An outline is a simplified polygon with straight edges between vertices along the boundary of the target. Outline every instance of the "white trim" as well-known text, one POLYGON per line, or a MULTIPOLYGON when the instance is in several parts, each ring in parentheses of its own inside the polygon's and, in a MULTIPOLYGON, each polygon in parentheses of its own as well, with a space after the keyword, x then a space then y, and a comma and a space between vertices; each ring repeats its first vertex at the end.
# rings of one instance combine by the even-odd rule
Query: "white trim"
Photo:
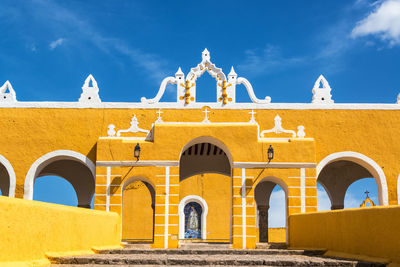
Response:
POLYGON ((242 168, 242 206, 242 248, 245 249, 247 244, 246 245, 247 240, 246 235, 246 225, 247 221, 246 220, 246 207, 247 209, 246 200, 246 190, 245 185, 246 179, 245 168, 242 168))
POLYGON ((329 104, 307 103, 268 103, 264 104, 246 103, 230 103, 223 105, 217 102, 196 102, 183 106, 179 105, 175 102, 166 102, 154 104, 149 104, 134 102, 111 102, 91 103, 89 107, 87 104, 76 102, 54 102, 22 101, 16 102, 0 102, 0 108, 62 108, 85 109, 89 108, 94 109, 173 109, 202 109, 205 105, 213 109, 252 109, 257 110, 261 109, 272 110, 278 109, 289 110, 341 110, 345 109, 350 110, 400 110, 400 106, 397 104, 373 103, 339 103, 329 104))
POLYGON ((110 207, 110 186, 109 186, 111 182, 111 176, 110 178, 111 172, 111 167, 107 167, 107 179, 106 184, 107 182, 106 195, 106 211, 109 211, 110 207))
POLYGON ((271 163, 263 162, 234 162, 233 167, 234 168, 316 168, 317 164, 315 163, 310 163, 290 162, 269 162, 271 163))
POLYGON ((195 202, 202 206, 201 226, 202 228, 201 231, 202 239, 206 241, 207 235, 207 226, 206 224, 207 222, 208 206, 205 200, 199 196, 195 195, 191 195, 184 197, 180 202, 178 207, 179 221, 179 239, 184 239, 185 227, 185 218, 184 209, 187 203, 191 202, 195 202))
MULTIPOLYGON (((4 156, 0 155, 0 162, 6 169, 8 173, 9 179, 9 192, 8 196, 10 197, 14 197, 15 195, 16 180, 16 176, 13 168, 11 164, 4 156)), ((3 194, 5 193, 3 192, 2 192, 3 194)))
POLYGON ((169 214, 169 187, 170 179, 169 175, 170 173, 170 169, 167 165, 166 169, 165 180, 165 208, 164 229, 164 248, 168 249, 168 232, 169 214))
POLYGON ((96 167, 92 161, 89 158, 82 154, 74 151, 68 150, 57 150, 48 153, 42 156, 33 163, 30 168, 26 176, 24 186, 24 194, 23 198, 31 200, 33 199, 33 189, 34 181, 39 173, 49 164, 57 160, 65 159, 69 159, 77 161, 88 167, 91 172, 93 176, 94 184, 95 184, 96 171, 96 167))
POLYGON ((389 204, 388 199, 388 189, 385 175, 382 169, 375 161, 368 157, 360 153, 351 151, 342 151, 344 152, 339 152, 331 154, 327 156, 318 163, 317 168, 317 177, 318 177, 323 168, 328 164, 337 161, 342 160, 346 160, 351 161, 358 164, 366 169, 371 173, 375 180, 377 185, 379 198, 379 204, 385 206, 389 204))
POLYGON ((177 161, 145 161, 139 160, 141 161, 96 161, 96 165, 100 167, 106 167, 108 166, 112 167, 131 166, 154 166, 158 167, 175 166, 179 166, 179 162, 177 161))
POLYGON ((305 195, 305 170, 306 169, 302 168, 300 170, 300 176, 301 178, 300 183, 301 207, 301 213, 305 213, 305 195))

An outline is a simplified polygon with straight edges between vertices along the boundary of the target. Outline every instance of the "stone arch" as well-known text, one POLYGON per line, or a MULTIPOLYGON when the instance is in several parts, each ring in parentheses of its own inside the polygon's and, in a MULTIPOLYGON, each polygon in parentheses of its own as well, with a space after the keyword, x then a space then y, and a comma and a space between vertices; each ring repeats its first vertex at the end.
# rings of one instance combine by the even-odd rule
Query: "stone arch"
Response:
POLYGON ((61 177, 70 182, 73 186, 77 195, 79 207, 90 207, 90 203, 94 193, 96 172, 94 163, 89 158, 82 154, 71 150, 56 150, 48 153, 42 156, 32 164, 25 178, 24 191, 24 199, 28 199, 32 200, 33 196, 33 190, 35 179, 42 176, 53 175, 61 177))
POLYGON ((195 195, 191 195, 184 197, 180 202, 178 207, 179 221, 179 239, 184 239, 185 229, 185 218, 184 209, 186 205, 187 204, 191 202, 195 202, 199 204, 202 208, 201 222, 201 231, 202 239, 205 240, 207 239, 207 222, 208 206, 205 200, 199 196, 195 195))
MULTIPOLYGON (((122 197, 121 204, 121 225, 122 239, 126 241, 141 242, 147 242, 151 240, 152 243, 154 239, 155 210, 155 186, 153 182, 149 179, 145 177, 139 176, 134 176, 129 178, 122 184, 121 189, 121 199, 122 197), (143 183, 146 187, 149 193, 151 198, 152 218, 151 217, 152 223, 152 233, 148 235, 149 238, 144 239, 142 238, 124 238, 124 225, 125 227, 124 221, 127 217, 126 214, 124 218, 124 197, 125 199, 124 193, 125 189, 134 182, 139 182, 143 183)), ((147 217, 141 220, 145 225, 149 225, 149 218, 147 217)), ((141 215, 145 216, 146 211, 143 210, 144 209, 149 208, 144 206, 140 208, 144 211, 141 215)), ((137 217, 136 215, 131 218, 137 217)), ((129 217, 128 220, 129 222, 129 217)), ((135 236, 130 236, 133 237, 135 236)), ((142 237, 144 236, 139 236, 142 237)), ((129 233, 128 236, 129 237, 129 233)))
POLYGON ((356 181, 363 178, 374 177, 378 189, 379 201, 379 205, 388 205, 388 189, 385 175, 381 167, 372 159, 360 153, 351 151, 344 151, 331 154, 322 159, 317 166, 317 180, 324 188, 327 192, 332 204, 332 209, 339 209, 344 207, 344 196, 349 186, 356 181), (335 177, 339 175, 343 178, 339 184, 335 178, 335 177))
POLYGON ((2 191, 3 196, 15 197, 15 194, 16 178, 14 170, 11 164, 4 156, 0 155, 0 178, 4 176, 8 176, 8 179, 1 179, 0 182, 0 187, 2 191))
POLYGON ((276 185, 279 185, 285 193, 285 208, 286 226, 287 228, 288 208, 288 201, 289 189, 286 183, 281 179, 277 177, 273 176, 268 176, 261 179, 255 186, 254 193, 254 197, 256 204, 256 218, 257 226, 259 229, 259 242, 268 242, 268 223, 269 203, 271 194, 276 185))

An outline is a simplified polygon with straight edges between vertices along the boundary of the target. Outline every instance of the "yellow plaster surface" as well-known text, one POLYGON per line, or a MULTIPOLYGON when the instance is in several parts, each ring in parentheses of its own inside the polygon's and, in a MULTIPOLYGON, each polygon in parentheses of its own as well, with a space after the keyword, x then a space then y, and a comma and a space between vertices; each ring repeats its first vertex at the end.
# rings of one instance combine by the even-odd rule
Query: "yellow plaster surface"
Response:
POLYGON ((391 262, 400 263, 400 228, 397 226, 400 219, 400 206, 393 206, 391 207, 376 207, 320 212, 316 213, 300 214, 289 216, 289 244, 291 248, 319 248, 327 249, 333 255, 339 256, 340 253, 345 254, 347 258, 360 258, 364 257, 383 258, 391 262))
POLYGON ((71 255, 75 254, 92 253, 91 248, 95 246, 111 246, 115 247, 120 246, 120 217, 115 213, 105 212, 45 203, 34 201, 24 200, 5 197, 0 197, 0 218, 0 231, 2 238, 0 245, 0 264, 7 261, 11 267, 12 263, 9 262, 37 262, 41 263, 46 262, 46 254, 67 254, 71 255))

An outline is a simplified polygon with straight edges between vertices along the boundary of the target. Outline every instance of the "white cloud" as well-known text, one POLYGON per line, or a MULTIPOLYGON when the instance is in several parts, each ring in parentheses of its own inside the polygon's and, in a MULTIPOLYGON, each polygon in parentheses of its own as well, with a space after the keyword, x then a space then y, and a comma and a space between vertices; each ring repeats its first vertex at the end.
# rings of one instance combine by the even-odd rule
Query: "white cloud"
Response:
POLYGON ((400 0, 386 0, 376 7, 374 11, 365 18, 357 23, 357 25, 353 29, 351 35, 354 38, 370 35, 376 35, 381 39, 389 42, 390 46, 396 45, 400 45, 400 0))
POLYGON ((60 38, 56 40, 51 42, 49 45, 50 50, 53 50, 59 46, 60 46, 64 43, 65 39, 64 38, 60 38))

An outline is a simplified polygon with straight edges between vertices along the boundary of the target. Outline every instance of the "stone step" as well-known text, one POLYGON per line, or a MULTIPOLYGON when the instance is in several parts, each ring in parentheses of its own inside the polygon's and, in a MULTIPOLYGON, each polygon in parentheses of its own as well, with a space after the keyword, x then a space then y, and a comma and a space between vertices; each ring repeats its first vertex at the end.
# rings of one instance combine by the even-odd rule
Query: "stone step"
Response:
POLYGON ((367 263, 362 263, 355 261, 334 259, 301 255, 179 255, 161 254, 157 255, 145 254, 97 254, 95 255, 64 257, 54 257, 49 260, 56 264, 66 264, 117 265, 201 265, 226 266, 228 265, 243 266, 303 266, 385 266, 381 264, 367 263))
POLYGON ((214 243, 196 242, 185 242, 181 241, 180 245, 180 249, 198 249, 196 250, 204 249, 208 250, 215 249, 229 249, 231 248, 231 244, 227 243, 214 243))
POLYGON ((273 249, 256 249, 252 250, 248 249, 223 249, 217 248, 187 249, 146 249, 128 248, 121 249, 105 250, 99 251, 99 254, 119 254, 124 255, 128 254, 137 255, 141 254, 146 255, 157 254, 180 255, 303 255, 314 256, 321 255, 325 252, 321 250, 295 250, 273 249))

